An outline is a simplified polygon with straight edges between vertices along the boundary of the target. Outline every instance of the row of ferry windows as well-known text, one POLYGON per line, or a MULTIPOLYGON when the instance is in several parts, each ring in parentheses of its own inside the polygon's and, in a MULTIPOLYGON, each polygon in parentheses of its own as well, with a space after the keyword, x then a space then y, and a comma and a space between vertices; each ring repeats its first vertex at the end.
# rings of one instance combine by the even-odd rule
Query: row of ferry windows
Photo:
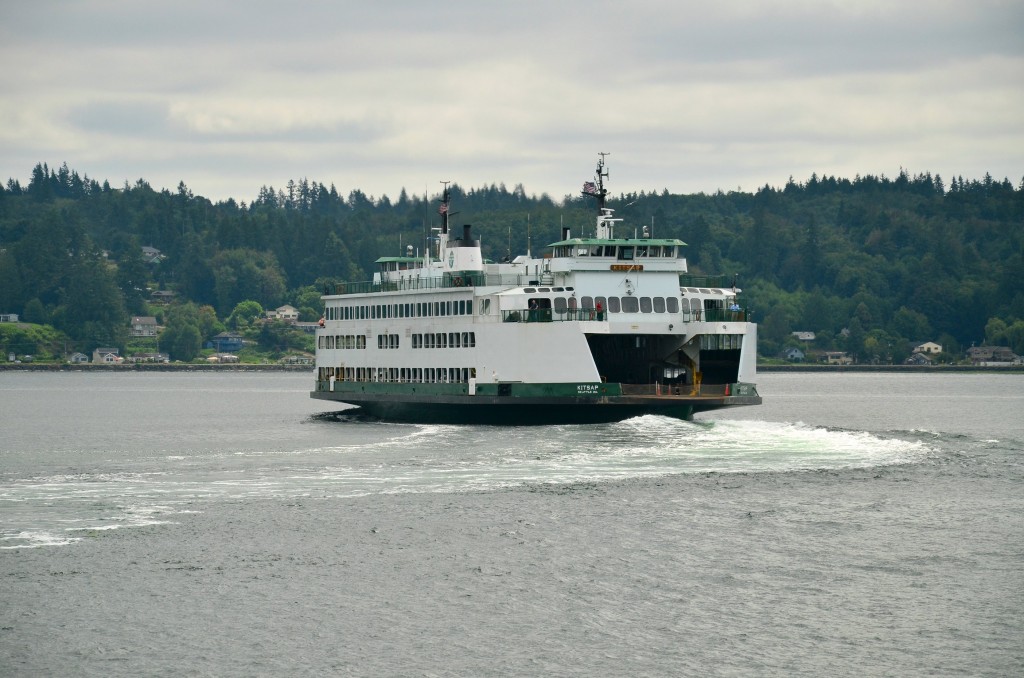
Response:
MULTIPOLYGON (((411 335, 413 349, 428 348, 471 348, 476 346, 475 332, 452 332, 448 333, 419 333, 411 335)), ((366 337, 362 335, 321 335, 318 339, 318 347, 322 349, 366 349, 366 337)), ((398 349, 400 345, 400 335, 394 334, 377 334, 377 349, 398 349)))
POLYGON ((596 257, 610 257, 622 260, 632 260, 638 258, 675 258, 677 254, 677 246, 647 245, 634 246, 600 245, 565 245, 554 248, 553 257, 583 257, 587 256, 596 257))
POLYGON ((318 348, 325 349, 366 349, 366 337, 363 335, 322 335, 318 337, 318 348))
POLYGON ((330 320, 354 320, 421 317, 436 317, 466 315, 473 315, 473 300, 454 300, 448 301, 364 305, 348 306, 328 306, 325 310, 325 319, 330 320))
POLYGON ((413 349, 452 348, 472 348, 476 346, 475 337, 475 332, 452 332, 450 333, 431 333, 421 334, 417 333, 411 335, 413 349))
MULTIPOLYGON (((412 349, 457 348, 470 348, 475 347, 475 332, 452 332, 448 333, 417 333, 411 335, 412 349)), ((399 335, 393 334, 381 334, 377 336, 378 349, 399 349, 399 335)))
POLYGON ((383 367, 339 367, 335 368, 320 368, 320 374, 321 380, 328 380, 332 377, 337 381, 407 383, 464 383, 476 378, 477 372, 475 367, 409 368, 383 367))
MULTIPOLYGON (((581 308, 587 309, 596 308, 598 304, 604 309, 611 313, 679 313, 679 299, 675 297, 637 297, 633 296, 619 297, 593 297, 585 296, 580 299, 581 308)), ((561 309, 556 297, 554 307, 557 313, 564 311, 564 299, 561 309)), ((695 311, 700 308, 700 302, 694 298, 692 307, 695 311)))

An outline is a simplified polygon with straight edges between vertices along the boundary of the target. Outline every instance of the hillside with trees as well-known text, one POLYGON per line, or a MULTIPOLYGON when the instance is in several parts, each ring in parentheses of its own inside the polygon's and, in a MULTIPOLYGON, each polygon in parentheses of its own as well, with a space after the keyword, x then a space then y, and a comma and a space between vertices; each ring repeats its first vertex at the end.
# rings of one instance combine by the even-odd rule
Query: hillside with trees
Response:
MULTIPOLYGON (((78 352, 104 345, 125 347, 130 315, 157 315, 178 346, 177 356, 195 356, 192 347, 224 329, 243 329, 285 348, 296 340, 255 326, 255 315, 287 303, 299 309, 301 321, 320 316, 319 291, 332 282, 370 279, 377 257, 426 250, 431 228, 437 225, 437 196, 372 197, 355 188, 343 195, 335 187, 301 178, 280 189, 264 186, 252 202, 212 201, 192 193, 182 181, 174 191, 154 189, 143 179, 114 188, 64 166, 55 170, 42 163, 33 168, 27 187, 12 179, 0 188, 0 313, 16 313, 23 322, 49 327, 78 352), (167 308, 152 305, 153 291, 173 291, 177 304, 167 308), (144 259, 143 246, 160 251, 157 260, 144 259)), ((689 244, 686 254, 692 273, 724 274, 743 288, 742 300, 759 324, 760 354, 771 357, 793 342, 792 331, 816 332, 816 348, 847 350, 861 362, 898 362, 908 354, 910 342, 937 341, 951 357, 974 344, 1002 345, 1024 354, 1024 181, 1015 187, 1009 180, 954 178, 947 187, 939 176, 901 172, 897 177, 819 177, 755 191, 684 195, 655 190, 617 195, 610 203, 629 230, 647 227, 656 237, 678 237, 689 244)), ((563 224, 578 236, 593 232, 592 202, 580 196, 528 195, 522 185, 467 188, 452 185, 453 223, 472 223, 488 258, 496 260, 557 241, 563 224)))

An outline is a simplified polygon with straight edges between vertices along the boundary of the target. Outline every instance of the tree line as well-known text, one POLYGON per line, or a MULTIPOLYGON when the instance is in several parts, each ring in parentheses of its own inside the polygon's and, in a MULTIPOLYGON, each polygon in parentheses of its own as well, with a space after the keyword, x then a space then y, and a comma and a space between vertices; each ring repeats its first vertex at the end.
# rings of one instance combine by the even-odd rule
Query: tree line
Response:
MULTIPOLYGON (((986 342, 1024 351, 1024 181, 1015 186, 1007 179, 954 177, 947 185, 938 175, 900 173, 896 176, 818 177, 755 190, 678 195, 664 189, 612 195, 609 204, 624 221, 619 236, 646 228, 653 236, 683 239, 691 272, 734 276, 759 327, 761 354, 773 355, 792 342, 793 331, 815 331, 820 348, 850 350, 860 361, 901 359, 912 341, 937 340, 950 354, 986 342)), ((153 189, 144 179, 114 187, 67 168, 37 164, 26 187, 13 178, 0 188, 0 313, 18 313, 25 321, 51 325, 87 350, 96 345, 124 345, 128 316, 149 313, 152 290, 173 290, 180 301, 212 309, 217 318, 227 320, 241 302, 254 301, 266 309, 290 302, 313 319, 319 315, 318 290, 335 282, 370 279, 376 257, 426 251, 437 216, 438 195, 373 196, 305 179, 290 181, 284 188, 262 187, 252 202, 212 201, 196 195, 182 181, 174 191, 153 189), (163 257, 156 262, 143 259, 142 246, 157 248, 163 257)), ((522 184, 467 188, 452 184, 452 223, 472 223, 488 258, 497 260, 559 240, 564 225, 577 237, 593 234, 593 203, 583 196, 528 195, 522 184)))

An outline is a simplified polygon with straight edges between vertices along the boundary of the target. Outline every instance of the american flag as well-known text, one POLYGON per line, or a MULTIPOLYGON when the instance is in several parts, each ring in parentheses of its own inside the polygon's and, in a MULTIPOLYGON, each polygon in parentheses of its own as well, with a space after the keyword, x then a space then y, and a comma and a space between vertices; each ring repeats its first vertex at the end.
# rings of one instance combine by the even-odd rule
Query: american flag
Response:
POLYGON ((583 187, 583 192, 587 194, 595 194, 597 189, 595 182, 584 182, 583 187))
POLYGON ((448 207, 447 203, 442 203, 438 209, 439 214, 443 215, 447 213, 448 209, 448 207))

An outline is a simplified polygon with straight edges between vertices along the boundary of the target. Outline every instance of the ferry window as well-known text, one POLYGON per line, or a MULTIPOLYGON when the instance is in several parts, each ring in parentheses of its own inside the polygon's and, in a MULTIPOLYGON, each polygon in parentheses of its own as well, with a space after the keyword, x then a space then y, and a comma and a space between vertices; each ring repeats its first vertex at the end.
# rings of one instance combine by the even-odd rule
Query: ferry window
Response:
POLYGON ((357 337, 357 349, 366 349, 366 339, 365 335, 361 335, 357 337))
POLYGON ((459 348, 459 343, 460 337, 459 333, 448 333, 448 346, 451 348, 459 348))
POLYGON ((631 246, 624 246, 619 248, 619 254, 618 258, 621 260, 632 260, 634 257, 634 248, 631 246))
POLYGON ((437 348, 447 348, 447 333, 437 333, 437 348))
POLYGON ((396 349, 400 347, 399 346, 400 335, 394 334, 390 336, 390 348, 396 349))
POLYGON ((585 247, 579 247, 576 251, 576 255, 581 257, 584 256, 588 256, 589 252, 589 249, 585 247))
POLYGON ((653 300, 653 304, 654 312, 659 313, 664 313, 666 309, 665 298, 661 297, 654 297, 653 300))
POLYGON ((632 296, 621 297, 623 313, 635 313, 639 312, 639 303, 637 298, 632 296))
POLYGON ((567 306, 566 299, 563 297, 554 297, 554 309, 556 313, 563 314, 566 312, 567 306))
POLYGON ((468 315, 472 315, 473 313, 473 304, 472 300, 467 300, 466 303, 466 314, 468 315))
POLYGON ((462 335, 462 342, 464 347, 475 347, 475 332, 463 332, 462 335))
POLYGON ((522 291, 527 294, 536 293, 536 289, 534 288, 526 288, 522 291))
POLYGON ((581 305, 581 308, 588 309, 595 308, 594 301, 592 297, 587 296, 583 296, 580 301, 581 305))
POLYGON ((384 347, 384 335, 377 335, 377 339, 378 349, 383 349, 384 347))
POLYGON ((614 297, 609 300, 604 297, 595 297, 594 302, 594 308, 596 309, 598 305, 609 312, 617 312, 617 310, 613 310, 611 307, 613 304, 617 307, 617 301, 614 297))
POLYGON ((652 313, 652 301, 650 297, 641 297, 639 300, 640 311, 644 313, 652 313))
POLYGON ((491 299, 483 299, 481 304, 480 313, 481 315, 485 315, 489 313, 491 299))
POLYGON ((678 313, 679 309, 678 299, 674 297, 666 298, 666 305, 668 313, 678 313))
POLYGON ((549 292, 551 291, 550 288, 543 287, 537 289, 538 292, 543 293, 549 292))
POLYGON ((636 251, 636 257, 648 257, 648 246, 637 246, 636 251))
POLYGON ((575 296, 570 296, 567 301, 568 307, 571 310, 575 310, 577 307, 577 300, 575 296))

